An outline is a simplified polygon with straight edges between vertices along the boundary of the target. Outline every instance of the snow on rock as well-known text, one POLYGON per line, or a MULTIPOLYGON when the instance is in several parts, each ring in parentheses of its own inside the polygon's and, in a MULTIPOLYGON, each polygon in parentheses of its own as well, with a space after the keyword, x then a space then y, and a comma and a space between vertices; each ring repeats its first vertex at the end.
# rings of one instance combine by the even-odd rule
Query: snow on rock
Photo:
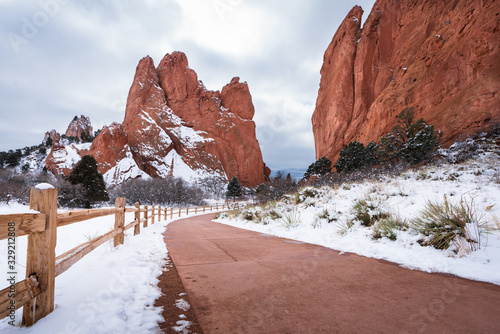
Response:
POLYGON ((46 165, 47 169, 55 175, 61 175, 59 174, 69 175, 74 166, 81 160, 81 156, 85 154, 89 149, 91 145, 90 143, 77 144, 73 143, 72 144, 64 143, 64 139, 59 143, 55 143, 52 148, 46 159, 46 165))
POLYGON ((117 164, 106 172, 103 176, 105 182, 107 186, 117 185, 132 179, 136 179, 140 178, 146 180, 152 179, 151 177, 140 169, 137 165, 132 156, 130 150, 128 150, 125 158, 121 159, 117 164))

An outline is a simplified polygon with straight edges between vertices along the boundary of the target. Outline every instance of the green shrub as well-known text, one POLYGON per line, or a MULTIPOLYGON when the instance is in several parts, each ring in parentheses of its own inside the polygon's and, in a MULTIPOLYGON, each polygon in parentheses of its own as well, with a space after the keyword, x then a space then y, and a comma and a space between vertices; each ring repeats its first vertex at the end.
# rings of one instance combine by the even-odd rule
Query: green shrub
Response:
POLYGON ((220 212, 215 215, 215 219, 224 219, 229 217, 229 213, 227 212, 220 212))
POLYGON ((287 229, 293 228, 297 227, 300 223, 301 220, 300 215, 296 210, 293 210, 293 211, 285 213, 282 219, 283 226, 287 229))
POLYGON ((274 210, 270 210, 268 213, 269 218, 273 220, 276 220, 282 218, 282 215, 276 211, 274 210))
POLYGON ((325 222, 329 224, 333 222, 338 220, 338 216, 335 214, 330 213, 326 207, 322 211, 316 214, 312 225, 315 228, 321 227, 321 222, 325 222))
POLYGON ((253 212, 251 212, 247 210, 246 210, 241 213, 242 218, 249 221, 253 221, 254 217, 252 213, 253 212))
POLYGON ((407 223, 399 217, 395 217, 391 215, 376 222, 373 228, 373 238, 378 239, 385 237, 391 240, 395 241, 397 238, 397 231, 403 230, 407 228, 407 223))
POLYGON ((317 213, 317 218, 326 220, 329 223, 331 223, 338 220, 338 216, 336 214, 332 214, 329 210, 325 208, 323 211, 318 214, 317 213))
POLYGON ((353 205, 352 210, 354 215, 354 219, 360 221, 363 226, 371 226, 379 220, 384 219, 389 217, 389 214, 385 212, 380 208, 381 204, 381 200, 369 198, 359 200, 353 205))
POLYGON ((421 162, 430 158, 439 145, 439 141, 437 133, 432 125, 427 125, 422 118, 413 123, 414 115, 414 108, 405 108, 397 117, 397 124, 393 127, 392 131, 381 138, 378 153, 380 158, 386 161, 394 159, 400 159, 411 164, 416 164, 421 162))
POLYGON ((308 188, 304 188, 298 192, 295 196, 295 203, 298 204, 303 203, 306 199, 310 198, 314 198, 318 196, 319 192, 317 189, 310 187, 306 187, 308 188))
POLYGON ((437 249, 447 249, 452 245, 456 246, 456 251, 461 255, 471 252, 480 248, 481 235, 486 232, 486 228, 487 224, 482 220, 484 216, 478 215, 472 200, 468 202, 462 198, 459 204, 451 204, 445 195, 443 203, 431 202, 427 202, 424 209, 417 218, 413 220, 412 225, 413 228, 424 235, 425 239, 419 241, 421 245, 427 246, 430 245, 437 249))
POLYGON ((342 236, 348 233, 354 225, 354 221, 352 220, 340 220, 337 225, 337 232, 342 236))
POLYGON ((304 179, 308 180, 311 176, 316 175, 322 176, 327 174, 331 172, 331 167, 332 163, 330 160, 323 156, 310 165, 304 175, 304 179))
POLYGON ((340 153, 337 161, 335 165, 337 172, 344 173, 348 173, 353 171, 361 167, 366 166, 370 166, 378 163, 377 153, 378 149, 378 145, 371 141, 365 148, 363 144, 357 141, 353 141, 344 147, 340 153))

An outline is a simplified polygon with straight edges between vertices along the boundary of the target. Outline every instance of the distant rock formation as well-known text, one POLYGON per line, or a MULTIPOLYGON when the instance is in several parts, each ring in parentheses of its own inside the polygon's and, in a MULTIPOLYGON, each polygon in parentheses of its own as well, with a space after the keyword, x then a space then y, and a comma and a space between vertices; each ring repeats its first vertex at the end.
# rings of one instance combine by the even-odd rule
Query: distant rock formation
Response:
MULTIPOLYGON (((143 58, 139 63, 130 89, 123 124, 115 123, 104 127, 91 144, 72 144, 63 141, 55 131, 46 134, 44 144, 51 137, 54 145, 46 161, 46 168, 56 174, 68 175, 81 154, 91 154, 97 159, 99 169, 108 185, 115 185, 131 179, 157 177, 161 178, 178 177, 193 181, 202 178, 215 176, 230 179, 236 175, 243 186, 255 186, 269 179, 270 171, 264 164, 255 131, 255 124, 252 120, 255 111, 247 84, 234 77, 220 92, 207 90, 193 70, 189 68, 187 58, 183 52, 175 52, 165 56, 156 69, 150 56, 143 58)), ((65 135, 82 139, 93 132, 89 117, 82 116, 74 118, 65 135)))
POLYGON ((349 142, 356 140, 366 144, 370 141, 376 141, 394 126, 397 115, 406 107, 415 107, 416 117, 421 118, 442 132, 441 142, 445 147, 463 135, 467 135, 500 120, 500 58, 499 49, 500 2, 492 0, 475 1, 459 0, 415 0, 401 1, 377 0, 362 29, 361 24, 362 9, 357 5, 351 10, 338 29, 324 55, 324 61, 321 71, 321 81, 316 106, 312 119, 317 159, 324 156, 335 162, 340 151, 349 142))
POLYGON ((43 145, 49 146, 49 144, 52 145, 53 143, 57 143, 60 141, 61 137, 59 133, 54 129, 49 132, 46 132, 44 138, 42 142, 43 145))
POLYGON ((93 128, 90 121, 89 117, 82 115, 79 117, 75 116, 69 125, 64 136, 77 138, 79 140, 90 140, 93 136, 93 128))

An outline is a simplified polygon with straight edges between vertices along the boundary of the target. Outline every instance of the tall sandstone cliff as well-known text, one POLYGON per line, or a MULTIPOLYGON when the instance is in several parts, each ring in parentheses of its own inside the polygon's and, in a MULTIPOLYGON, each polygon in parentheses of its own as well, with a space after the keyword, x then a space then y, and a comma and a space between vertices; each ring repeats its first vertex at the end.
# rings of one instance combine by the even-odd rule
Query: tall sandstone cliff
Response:
POLYGON ((340 26, 324 55, 324 61, 321 71, 321 81, 315 110, 312 119, 317 159, 323 155, 335 162, 343 147, 354 139, 366 144, 372 140, 377 142, 380 137, 391 130, 395 123, 396 117, 405 107, 415 107, 416 118, 422 118, 441 132, 441 142, 445 147, 461 136, 474 132, 500 120, 500 56, 499 52, 500 30, 500 2, 495 0, 377 0, 361 30, 362 9, 358 5, 351 10, 340 26))

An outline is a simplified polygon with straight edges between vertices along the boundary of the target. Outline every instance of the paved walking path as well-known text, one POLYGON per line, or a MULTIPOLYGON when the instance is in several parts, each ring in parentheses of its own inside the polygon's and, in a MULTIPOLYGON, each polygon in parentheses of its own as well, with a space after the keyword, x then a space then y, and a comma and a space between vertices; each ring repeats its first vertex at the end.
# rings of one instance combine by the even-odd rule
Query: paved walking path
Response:
POLYGON ((203 215, 174 222, 168 225, 165 239, 171 258, 176 266, 200 325, 205 334, 220 333, 226 334, 237 333, 418 333, 500 333, 500 286, 458 278, 450 275, 432 274, 405 269, 388 262, 336 251, 315 245, 279 238, 211 222, 213 215, 203 215))

